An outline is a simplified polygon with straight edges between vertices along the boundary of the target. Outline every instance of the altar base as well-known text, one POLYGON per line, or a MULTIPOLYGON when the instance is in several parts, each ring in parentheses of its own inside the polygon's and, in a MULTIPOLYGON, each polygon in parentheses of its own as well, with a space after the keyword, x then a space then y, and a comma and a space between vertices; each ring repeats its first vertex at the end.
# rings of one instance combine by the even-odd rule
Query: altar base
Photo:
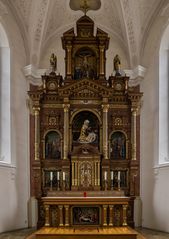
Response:
POLYGON ((103 228, 96 228, 98 227, 92 228, 81 227, 76 228, 72 227, 68 228, 62 228, 44 227, 35 233, 35 239, 74 239, 78 238, 82 239, 86 239, 86 237, 89 239, 139 239, 138 234, 137 232, 129 227, 123 227, 103 228))

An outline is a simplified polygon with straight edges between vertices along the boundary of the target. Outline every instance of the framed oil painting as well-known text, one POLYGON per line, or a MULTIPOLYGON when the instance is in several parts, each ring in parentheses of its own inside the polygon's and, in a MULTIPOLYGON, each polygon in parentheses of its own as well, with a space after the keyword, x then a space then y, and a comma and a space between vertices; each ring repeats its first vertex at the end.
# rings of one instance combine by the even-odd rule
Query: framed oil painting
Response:
POLYGON ((76 207, 72 207, 72 224, 75 225, 99 225, 100 223, 100 207, 98 206, 74 206, 76 207))

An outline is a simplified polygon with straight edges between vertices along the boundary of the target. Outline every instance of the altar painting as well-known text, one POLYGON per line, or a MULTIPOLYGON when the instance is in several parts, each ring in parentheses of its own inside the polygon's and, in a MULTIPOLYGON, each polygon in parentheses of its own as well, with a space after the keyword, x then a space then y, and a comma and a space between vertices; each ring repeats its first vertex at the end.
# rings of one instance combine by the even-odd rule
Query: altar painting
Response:
POLYGON ((99 225, 100 223, 100 208, 97 206, 80 206, 78 207, 74 207, 72 208, 73 218, 73 225, 99 225))
POLYGON ((73 143, 76 144, 91 144, 98 145, 99 139, 99 122, 96 116, 91 112, 87 111, 83 111, 76 115, 73 121, 73 126, 72 124, 73 130, 73 143))
POLYGON ((113 133, 111 137, 111 146, 110 150, 111 154, 111 158, 116 160, 117 159, 126 159, 126 138, 123 132, 117 131, 113 133))
POLYGON ((54 131, 52 131, 48 133, 45 138, 45 158, 50 159, 60 159, 61 155, 61 138, 58 132, 54 131))

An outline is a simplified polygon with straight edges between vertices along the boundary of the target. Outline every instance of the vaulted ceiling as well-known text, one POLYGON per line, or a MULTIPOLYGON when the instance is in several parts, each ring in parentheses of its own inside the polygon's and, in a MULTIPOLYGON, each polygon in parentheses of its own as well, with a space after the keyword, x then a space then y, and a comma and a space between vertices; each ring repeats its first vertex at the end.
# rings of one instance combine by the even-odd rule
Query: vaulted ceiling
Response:
MULTIPOLYGON (((73 26, 77 20, 79 18, 83 15, 82 11, 75 11, 70 8, 70 0, 0 0, 0 9, 5 6, 10 13, 15 19, 20 29, 27 51, 28 60, 30 63, 36 58, 33 63, 38 65, 39 59, 44 48, 51 38, 60 33, 62 35, 63 32, 73 26)), ((139 64, 141 49, 146 35, 154 20, 163 9, 169 5, 168 0, 101 0, 101 6, 97 11, 89 10, 86 14, 93 19, 98 26, 101 26, 111 34, 117 38, 120 43, 126 50, 128 54, 131 67, 135 65, 139 64)), ((92 2, 97 0, 87 0, 92 2)))

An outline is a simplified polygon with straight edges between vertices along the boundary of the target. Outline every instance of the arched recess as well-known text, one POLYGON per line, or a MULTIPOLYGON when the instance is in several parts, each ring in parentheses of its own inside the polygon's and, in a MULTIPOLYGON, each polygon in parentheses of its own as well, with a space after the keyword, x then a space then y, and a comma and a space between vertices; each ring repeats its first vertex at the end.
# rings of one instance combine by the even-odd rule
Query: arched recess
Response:
POLYGON ((0 162, 2 163, 6 163, 10 164, 11 162, 11 128, 10 109, 10 50, 7 35, 1 23, 0 25, 0 162))
POLYGON ((43 139, 43 158, 46 159, 61 159, 62 157, 62 134, 57 130, 50 130, 46 132, 43 139))
POLYGON ((77 142, 78 144, 78 140, 80 136, 80 130, 83 125, 84 121, 88 120, 89 122, 89 128, 91 128, 92 132, 93 132, 97 135, 95 143, 100 150, 102 149, 102 140, 101 142, 102 136, 102 122, 99 114, 95 111, 90 109, 85 109, 84 107, 84 109, 76 111, 71 117, 70 122, 70 152, 72 149, 73 143, 77 142))
POLYGON ((127 135, 124 131, 120 130, 114 130, 116 131, 112 131, 109 136, 109 146, 110 158, 115 160, 119 159, 117 160, 122 159, 120 160, 128 159, 128 140, 127 135))
POLYGON ((169 163, 169 25, 168 25, 162 37, 160 46, 159 55, 159 164, 164 164, 169 163))

